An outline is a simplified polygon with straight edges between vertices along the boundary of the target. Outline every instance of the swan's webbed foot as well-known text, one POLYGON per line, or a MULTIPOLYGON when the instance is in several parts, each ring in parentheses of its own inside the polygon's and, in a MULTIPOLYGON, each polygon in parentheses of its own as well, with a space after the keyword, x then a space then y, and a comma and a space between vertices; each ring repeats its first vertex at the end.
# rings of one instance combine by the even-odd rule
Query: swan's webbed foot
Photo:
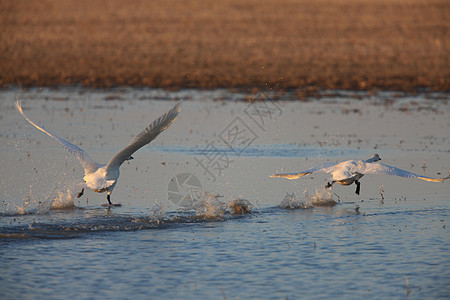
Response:
POLYGON ((108 193, 107 198, 108 204, 101 205, 103 206, 107 206, 109 210, 110 207, 119 207, 123 206, 119 203, 115 203, 113 204, 110 199, 110 195, 108 193))
POLYGON ((83 187, 80 193, 78 193, 77 198, 81 198, 79 197, 83 196, 84 192, 84 188, 83 187))
POLYGON ((355 183, 357 187, 356 186, 356 190, 355 192, 358 196, 360 193, 360 182, 356 180, 355 183))
POLYGON ((108 208, 108 210, 112 207, 119 207, 123 206, 119 203, 112 203, 110 199, 110 195, 108 193, 107 198, 108 204, 103 204, 101 205, 108 208))

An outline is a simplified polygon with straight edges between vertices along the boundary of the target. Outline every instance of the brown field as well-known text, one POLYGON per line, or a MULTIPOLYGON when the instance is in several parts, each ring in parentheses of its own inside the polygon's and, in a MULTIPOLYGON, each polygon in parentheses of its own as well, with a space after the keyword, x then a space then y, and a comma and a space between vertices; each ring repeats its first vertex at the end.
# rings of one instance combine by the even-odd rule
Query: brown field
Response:
POLYGON ((256 0, 194 0, 188 1, 166 0, 157 1, 119 0, 59 1, 1 0, 0 8, 0 85, 47 86, 78 84, 100 87, 121 86, 146 86, 170 88, 209 88, 220 87, 269 88, 388 89, 411 90, 424 87, 442 91, 450 91, 450 16, 450 1, 446 0, 256 0))

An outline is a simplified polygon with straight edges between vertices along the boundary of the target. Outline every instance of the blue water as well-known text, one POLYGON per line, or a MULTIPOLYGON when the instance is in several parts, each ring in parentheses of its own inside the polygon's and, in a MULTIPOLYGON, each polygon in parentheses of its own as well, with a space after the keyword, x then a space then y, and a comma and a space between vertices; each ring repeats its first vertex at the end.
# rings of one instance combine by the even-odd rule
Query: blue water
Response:
POLYGON ((244 116, 243 96, 223 91, 189 91, 173 92, 129 89, 121 93, 122 100, 105 100, 111 92, 97 91, 59 90, 4 91, 0 93, 0 129, 2 173, 0 188, 0 299, 373 299, 435 299, 450 298, 450 182, 432 183, 389 176, 365 176, 361 181, 361 196, 354 195, 354 187, 335 186, 322 196, 326 178, 309 176, 297 181, 269 178, 273 172, 302 170, 327 161, 337 161, 354 157, 365 159, 375 152, 380 154, 384 162, 416 172, 426 172, 431 176, 445 176, 448 171, 450 140, 448 134, 450 110, 446 100, 427 100, 418 96, 411 100, 400 98, 385 107, 382 103, 389 93, 363 101, 351 99, 326 99, 304 103, 284 101, 282 118, 272 120, 262 129, 244 116), (32 119, 72 141, 79 142, 98 158, 113 154, 129 140, 155 110, 164 111, 173 104, 154 99, 171 100, 186 97, 181 116, 154 144, 137 152, 135 162, 122 166, 119 183, 111 198, 122 207, 104 208, 104 194, 87 193, 80 199, 71 199, 66 191, 81 179, 81 169, 44 135, 27 126, 13 108, 13 102, 20 96, 32 119), (215 181, 208 179, 193 158, 202 158, 209 141, 216 139, 238 114, 257 135, 256 141, 244 148, 229 148, 223 143, 215 142, 215 152, 232 156, 232 162, 215 181), (169 179, 180 173, 196 174, 204 190, 218 197, 204 195, 193 208, 177 207, 167 199, 169 179), (232 200, 242 196, 253 206, 249 214, 235 214, 229 206, 232 200), (313 205, 314 196, 325 198, 327 206, 313 205), (63 97, 68 101, 51 101, 63 97), (212 97, 218 101, 203 101, 212 97))
POLYGON ((147 149, 148 151, 174 153, 180 153, 197 156, 210 155, 217 153, 225 154, 228 156, 233 156, 268 157, 277 158, 284 157, 313 157, 317 156, 336 157, 345 154, 349 155, 350 154, 360 153, 362 152, 351 149, 341 148, 321 148, 295 145, 281 144, 272 144, 270 145, 265 145, 249 146, 244 149, 240 148, 232 148, 228 147, 208 149, 206 145, 193 147, 181 146, 157 146, 147 149))
MULTIPOLYGON (((449 296, 448 279, 450 275, 450 248, 448 226, 450 205, 433 206, 426 201, 402 201, 381 205, 378 199, 359 203, 359 211, 353 203, 340 203, 336 206, 293 210, 270 207, 242 216, 225 215, 211 220, 207 218, 193 218, 183 214, 176 219, 157 224, 148 219, 139 219, 98 209, 68 212, 52 212, 32 227, 8 228, 18 236, 0 239, 1 250, 0 297, 4 299, 112 298, 117 299, 131 298, 140 299, 157 298, 164 299, 187 298, 191 299, 306 298, 344 298, 348 299, 375 298, 404 298, 408 293, 411 298, 443 298, 449 296)), ((17 223, 21 217, 17 216, 12 223, 17 223)))

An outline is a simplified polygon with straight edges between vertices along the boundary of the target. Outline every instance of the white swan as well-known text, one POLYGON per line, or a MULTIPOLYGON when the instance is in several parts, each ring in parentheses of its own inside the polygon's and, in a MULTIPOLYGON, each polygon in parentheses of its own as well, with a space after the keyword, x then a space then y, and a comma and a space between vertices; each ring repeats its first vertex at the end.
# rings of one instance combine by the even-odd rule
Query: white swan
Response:
POLYGON ((333 181, 325 186, 328 188, 332 186, 336 182, 342 185, 348 185, 355 183, 357 186, 355 193, 359 195, 360 189, 360 184, 359 179, 366 174, 391 175, 399 176, 409 178, 418 178, 426 181, 441 182, 450 178, 450 176, 443 178, 433 178, 412 173, 404 170, 380 163, 375 163, 381 159, 378 154, 374 154, 372 157, 365 161, 359 160, 350 160, 339 163, 326 163, 302 172, 295 173, 277 174, 272 175, 269 177, 283 177, 291 180, 294 179, 317 172, 332 174, 333 181))
MULTIPOLYGON (((115 155, 106 165, 97 163, 83 150, 69 142, 47 131, 43 128, 37 125, 26 116, 22 109, 21 102, 17 101, 16 108, 28 122, 41 131, 45 133, 54 139, 69 152, 73 154, 77 157, 84 169, 85 173, 84 179, 86 187, 97 193, 107 192, 107 200, 110 206, 112 205, 110 196, 117 182, 120 173, 119 169, 122 163, 127 160, 133 159, 132 154, 142 147, 154 140, 157 136, 171 125, 180 112, 180 103, 176 104, 175 106, 152 123, 134 138, 129 145, 115 155)), ((82 196, 84 192, 84 187, 78 195, 78 197, 82 196)))

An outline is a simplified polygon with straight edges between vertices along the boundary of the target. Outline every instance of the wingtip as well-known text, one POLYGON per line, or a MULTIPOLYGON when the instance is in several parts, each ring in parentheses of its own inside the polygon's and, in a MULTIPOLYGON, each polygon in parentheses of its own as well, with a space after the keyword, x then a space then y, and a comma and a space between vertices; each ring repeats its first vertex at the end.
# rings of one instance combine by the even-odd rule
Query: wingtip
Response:
POLYGON ((273 174, 269 176, 271 177, 269 178, 282 178, 291 179, 285 176, 287 175, 283 174, 273 174))
POLYGON ((450 179, 450 176, 443 178, 435 178, 423 177, 419 176, 418 178, 424 180, 424 181, 435 182, 443 182, 448 179, 450 179))
POLYGON ((22 104, 20 100, 18 100, 15 102, 15 106, 17 110, 21 113, 23 113, 22 104))
MULTIPOLYGON (((298 179, 299 178, 305 175, 308 175, 308 173, 300 173, 292 174, 288 173, 286 174, 280 173, 282 174, 273 174, 269 176, 272 178, 284 178, 290 180, 298 179)), ((311 174, 310 172, 309 174, 311 174)))
POLYGON ((178 101, 173 108, 173 110, 177 112, 179 114, 181 111, 181 105, 182 101, 178 101))

